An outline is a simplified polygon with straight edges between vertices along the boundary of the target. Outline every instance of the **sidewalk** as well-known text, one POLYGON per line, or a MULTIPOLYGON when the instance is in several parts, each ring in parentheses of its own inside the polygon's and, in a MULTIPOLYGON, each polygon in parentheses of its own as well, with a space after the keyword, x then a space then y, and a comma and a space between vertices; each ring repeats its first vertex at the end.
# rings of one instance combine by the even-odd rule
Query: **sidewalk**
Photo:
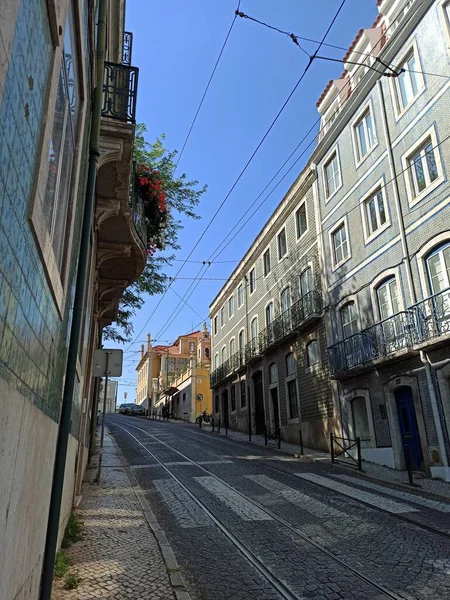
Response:
POLYGON ((69 547, 64 553, 70 563, 70 573, 77 573, 81 579, 78 588, 70 591, 64 589, 64 580, 55 579, 52 600, 92 600, 96 599, 121 600, 190 600, 172 551, 149 506, 119 452, 111 436, 105 431, 102 477, 100 486, 93 482, 97 469, 88 469, 82 491, 82 501, 76 513, 83 523, 83 540, 69 547))
MULTIPOLYGON (((450 483, 441 480, 428 478, 425 474, 414 473, 414 482, 418 487, 412 488, 408 484, 408 475, 406 471, 401 471, 371 462, 363 461, 362 466, 364 472, 361 473, 352 468, 352 472, 364 476, 394 484, 401 485, 406 485, 411 491, 415 490, 422 491, 438 496, 450 498, 450 483)), ((300 449, 299 445, 287 443, 281 440, 281 445, 280 452, 296 456, 299 460, 304 461, 325 462, 331 464, 330 454, 325 452, 304 448, 304 454, 300 456, 300 449)), ((248 434, 228 429, 228 438, 235 441, 249 443, 248 434)), ((251 443, 260 446, 265 446, 265 442, 264 435, 258 435, 252 434, 251 443)), ((202 424, 202 430, 209 432, 213 435, 216 435, 225 436, 225 427, 221 428, 220 435, 217 430, 212 434, 212 427, 207 424, 202 424)), ((189 424, 182 421, 174 421, 170 420, 171 423, 182 423, 188 426, 200 428, 194 424, 189 424)), ((271 445, 270 448, 278 450, 271 445)), ((350 460, 348 465, 352 466, 350 460)))

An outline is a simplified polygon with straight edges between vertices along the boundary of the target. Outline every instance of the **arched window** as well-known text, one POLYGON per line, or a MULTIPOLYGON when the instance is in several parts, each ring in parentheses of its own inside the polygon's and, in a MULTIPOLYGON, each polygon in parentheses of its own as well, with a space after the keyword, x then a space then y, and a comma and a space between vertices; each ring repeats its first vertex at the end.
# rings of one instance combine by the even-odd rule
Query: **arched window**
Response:
POLYGON ((286 360, 286 372, 287 376, 295 374, 296 370, 296 363, 295 358, 293 353, 289 353, 286 357, 285 362, 286 360))
POLYGON ((426 260, 427 272, 432 294, 436 294, 450 287, 450 242, 432 251, 428 256, 426 260))
POLYGON ((251 336, 252 340, 256 340, 258 333, 258 324, 256 316, 254 319, 252 319, 250 328, 251 332, 251 336))
POLYGON ((235 340, 236 339, 232 338, 229 343, 229 353, 230 359, 235 353, 235 340))
POLYGON ((342 327, 343 337, 345 339, 355 334, 358 330, 358 321, 356 307, 355 303, 353 301, 346 304, 340 311, 341 323, 342 327))
POLYGON ((224 346, 221 351, 221 364, 224 364, 226 360, 226 347, 224 346))
POLYGON ((272 384, 277 383, 277 368, 276 363, 271 363, 269 367, 269 383, 272 384))
POLYGON ((207 347, 204 352, 205 352, 205 358, 209 359, 210 357, 210 349, 207 347))
POLYGON ((376 289, 377 294, 378 306, 381 320, 383 320, 398 313, 399 311, 398 293, 397 284, 395 277, 393 277, 386 280, 380 285, 376 289))
POLYGON ((312 269, 307 267, 300 276, 300 298, 305 297, 312 289, 313 280, 312 279, 312 269))
POLYGON ((308 343, 306 350, 306 361, 308 367, 315 365, 319 363, 319 349, 317 340, 313 340, 308 343))
POLYGON ((244 347, 245 343, 244 338, 244 330, 240 330, 238 338, 239 352, 244 352, 244 347))
POLYGON ((219 356, 217 352, 214 356, 214 370, 216 370, 218 368, 219 364, 219 356))
POLYGON ((271 302, 267 305, 266 310, 266 326, 268 326, 273 322, 274 318, 274 306, 273 302, 271 302))
POLYGON ((290 309, 291 305, 290 287, 289 289, 289 286, 282 291, 280 299, 281 309, 281 313, 283 313, 290 309))

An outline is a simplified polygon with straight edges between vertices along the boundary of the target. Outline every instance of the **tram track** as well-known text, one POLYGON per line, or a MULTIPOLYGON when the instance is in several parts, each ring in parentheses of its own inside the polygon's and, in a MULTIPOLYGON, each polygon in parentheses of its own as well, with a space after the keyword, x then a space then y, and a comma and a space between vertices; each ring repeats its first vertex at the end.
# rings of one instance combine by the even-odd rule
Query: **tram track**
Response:
MULTIPOLYGON (((240 496, 248 503, 264 513, 273 520, 297 536, 304 542, 310 545, 343 568, 350 572, 359 579, 382 594, 382 597, 394 600, 413 600, 410 595, 398 594, 369 577, 353 566, 331 552, 324 546, 258 502, 238 490, 204 466, 189 457, 156 436, 137 426, 129 424, 127 426, 139 431, 178 455, 204 472, 221 484, 240 496)), ((268 582, 282 598, 289 600, 304 600, 298 595, 285 583, 246 545, 241 541, 221 519, 217 517, 195 493, 140 440, 128 429, 114 422, 114 426, 128 434, 154 461, 160 465, 163 469, 213 522, 224 535, 268 582)), ((415 523, 408 520, 409 523, 415 523)))

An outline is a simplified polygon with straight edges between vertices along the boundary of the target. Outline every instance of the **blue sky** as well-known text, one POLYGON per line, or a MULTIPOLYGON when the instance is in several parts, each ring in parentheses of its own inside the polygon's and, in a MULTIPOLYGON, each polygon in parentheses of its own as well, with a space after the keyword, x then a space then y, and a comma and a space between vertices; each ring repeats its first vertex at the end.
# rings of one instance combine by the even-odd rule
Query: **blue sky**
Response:
MULTIPOLYGON (((308 58, 289 38, 246 19, 238 17, 208 93, 179 165, 178 172, 209 186, 198 210, 202 220, 184 222, 177 259, 186 258, 208 222, 226 195, 305 68, 308 58)), ((162 133, 166 135, 165 146, 170 149, 181 149, 201 97, 234 15, 237 0, 127 0, 126 29, 134 34, 132 64, 140 68, 137 119, 147 125, 149 142, 162 133)), ((252 203, 317 119, 316 102, 330 78, 338 78, 343 68, 337 63, 316 60, 239 183, 189 260, 206 261, 226 235, 240 220, 247 207, 252 203)), ((172 341, 208 317, 208 306, 249 246, 305 163, 312 146, 288 176, 216 260, 207 270, 205 277, 218 280, 201 282, 187 302, 195 311, 183 305, 178 314, 179 297, 185 294, 202 265, 188 262, 159 308, 131 347, 126 346, 124 373, 119 388, 118 402, 123 401, 123 391, 128 392, 128 402, 135 398, 135 370, 140 346, 149 331, 153 338, 172 341), (177 314, 172 323, 165 323, 177 314)), ((342 0, 242 0, 240 10, 246 14, 298 35, 320 40, 342 0)), ((347 0, 326 42, 347 48, 361 27, 369 27, 377 16, 376 0, 347 0)), ((159 297, 150 297, 134 320, 135 334, 138 334, 158 302, 159 297)), ((341 59, 345 52, 324 47, 320 54, 341 59)), ((313 54, 316 44, 301 42, 306 51, 313 54)), ((287 169, 312 139, 311 135, 298 151, 287 169)), ((183 262, 176 262, 168 274, 175 274, 183 262)))

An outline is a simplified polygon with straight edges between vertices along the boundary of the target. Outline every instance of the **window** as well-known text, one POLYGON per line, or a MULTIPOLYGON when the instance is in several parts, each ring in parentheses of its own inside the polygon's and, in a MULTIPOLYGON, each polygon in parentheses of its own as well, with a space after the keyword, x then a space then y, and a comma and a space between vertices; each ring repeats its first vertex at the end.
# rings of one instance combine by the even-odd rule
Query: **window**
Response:
POLYGON ((303 202, 299 209, 295 212, 296 230, 297 240, 307 231, 308 227, 307 223, 307 219, 306 202, 303 202))
POLYGON ((341 323, 342 327, 343 337, 345 339, 357 333, 358 329, 358 319, 357 315, 356 306, 354 302, 348 302, 340 311, 341 323))
POLYGON ((428 138, 422 146, 409 157, 409 173, 414 197, 420 196, 419 194, 433 183, 439 176, 435 151, 431 138, 428 138))
POLYGON ((297 392, 296 381, 297 380, 293 379, 287 382, 288 397, 289 405, 290 418, 294 418, 298 417, 298 405, 297 392))
POLYGON ((207 348, 205 348, 204 353, 206 359, 209 359, 210 357, 210 350, 207 346, 207 348))
POLYGON ((217 352, 214 356, 214 370, 218 369, 219 363, 219 356, 217 352))
POLYGON ((356 141, 358 161, 361 161, 375 145, 375 139, 370 110, 367 110, 354 128, 356 141))
POLYGON ((225 323, 225 307, 222 307, 220 311, 220 323, 221 327, 224 327, 225 323))
POLYGON ((277 383, 277 370, 276 363, 272 363, 269 367, 269 382, 270 384, 274 384, 277 383))
POLYGON ((234 338, 230 340, 229 345, 229 353, 230 359, 235 353, 235 340, 234 338))
POLYGON ((221 351, 221 364, 223 365, 226 361, 226 347, 224 346, 221 351))
POLYGON ((271 302, 267 305, 266 310, 266 326, 268 326, 273 322, 274 318, 274 306, 273 302, 271 302))
POLYGON ((234 312, 234 296, 231 296, 228 301, 228 317, 230 318, 233 316, 234 312))
POLYGON ((254 340, 257 338, 258 334, 258 327, 257 318, 255 317, 256 318, 252 319, 250 327, 251 333, 251 339, 254 340))
POLYGON ((189 352, 191 353, 195 352, 195 342, 189 342, 189 352))
POLYGON ((237 300, 238 308, 239 308, 243 305, 244 299, 244 293, 243 284, 240 284, 238 287, 237 296, 237 300))
POLYGON ((218 328, 217 317, 216 315, 213 320, 213 327, 214 335, 217 335, 218 328))
POLYGON ((239 352, 242 353, 244 352, 245 341, 244 338, 244 331, 242 330, 240 330, 238 338, 239 352))
POLYGON ((244 380, 243 379, 240 383, 241 406, 242 409, 246 407, 246 381, 244 380))
POLYGON ((219 413, 219 397, 217 394, 215 397, 215 412, 216 414, 219 413))
POLYGON ((368 233, 372 235, 384 225, 387 223, 387 219, 383 196, 383 191, 378 190, 364 202, 364 207, 368 233))
POLYGON ((281 313, 283 313, 289 310, 291 306, 291 301, 290 290, 289 286, 282 291, 280 298, 280 303, 281 313))
POLYGON ((236 387, 237 386, 233 385, 231 387, 231 395, 230 393, 231 399, 231 411, 234 412, 236 411, 236 387))
POLYGON ((51 240, 58 268, 62 270, 64 258, 65 242, 67 238, 66 231, 69 212, 69 201, 75 150, 77 142, 77 133, 79 117, 80 101, 77 58, 75 51, 76 39, 73 12, 69 10, 65 32, 63 52, 63 58, 59 75, 52 133, 50 143, 48 165, 48 176, 43 204, 44 216, 51 240))
POLYGON ((287 253, 287 249, 286 232, 284 228, 278 235, 277 239, 278 251, 278 258, 280 259, 287 253))
POLYGON ((182 396, 182 401, 185 402, 186 400, 186 393, 183 393, 182 396))
POLYGON ((435 250, 430 254, 426 260, 428 277, 429 278, 431 293, 436 294, 450 287, 450 244, 448 244, 435 250))
POLYGON ((289 353, 286 357, 286 372, 287 376, 295 374, 296 370, 296 363, 295 358, 293 353, 289 353))
POLYGON ((254 267, 250 272, 249 275, 249 280, 250 294, 251 294, 255 291, 256 287, 256 272, 254 267))
POLYGON ((366 401, 364 397, 356 397, 351 402, 351 410, 352 416, 353 436, 354 438, 358 437, 362 440, 370 440, 370 431, 366 405, 366 401))
POLYGON ((397 287, 396 278, 391 278, 386 281, 377 288, 377 295, 380 319, 383 320, 399 312, 399 308, 397 287))
POLYGON ((312 290, 312 269, 307 267, 300 276, 300 297, 302 298, 308 295, 312 290))
POLYGON ((307 362, 307 366, 310 367, 319 363, 319 351, 318 344, 317 340, 311 340, 313 341, 309 342, 306 348, 307 362))
POLYGON ((333 257, 334 267, 340 264, 348 258, 349 254, 349 250, 346 229, 345 223, 343 223, 339 226, 333 231, 332 235, 333 257))
POLYGON ((265 278, 271 271, 270 256, 270 249, 267 249, 265 253, 263 255, 263 268, 265 278))
POLYGON ((339 188, 340 184, 340 176, 338 160, 337 154, 335 151, 334 153, 328 162, 326 163, 324 168, 325 172, 325 186, 326 196, 329 197, 339 188))
POLYGON ((395 80, 398 112, 401 112, 409 106, 422 88, 422 81, 419 77, 420 66, 419 65, 413 50, 402 64, 398 68, 398 70, 405 69, 395 80))

